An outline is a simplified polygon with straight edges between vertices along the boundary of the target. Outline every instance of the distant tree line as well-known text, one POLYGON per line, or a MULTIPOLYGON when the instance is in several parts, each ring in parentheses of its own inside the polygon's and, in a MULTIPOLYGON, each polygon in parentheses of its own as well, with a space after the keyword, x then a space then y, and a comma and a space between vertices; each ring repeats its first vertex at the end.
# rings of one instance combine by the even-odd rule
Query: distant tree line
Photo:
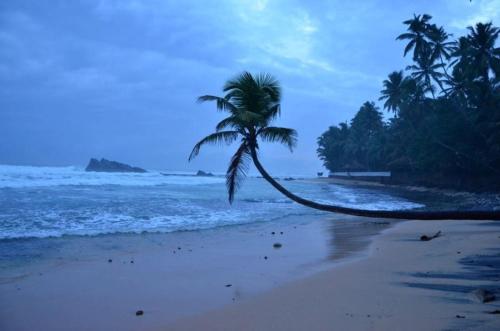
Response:
POLYGON ((473 27, 468 27, 468 34, 455 40, 443 28, 431 23, 431 16, 424 14, 403 22, 408 30, 396 38, 407 42, 403 55, 411 54, 414 63, 406 68, 406 72, 394 71, 384 80, 380 98, 384 102, 383 107, 394 115, 386 122, 374 102, 365 102, 350 122, 332 126, 318 138, 317 152, 325 167, 331 171, 360 170, 400 170, 421 172, 472 174, 500 174, 500 48, 495 46, 500 30, 491 23, 478 23, 473 27))

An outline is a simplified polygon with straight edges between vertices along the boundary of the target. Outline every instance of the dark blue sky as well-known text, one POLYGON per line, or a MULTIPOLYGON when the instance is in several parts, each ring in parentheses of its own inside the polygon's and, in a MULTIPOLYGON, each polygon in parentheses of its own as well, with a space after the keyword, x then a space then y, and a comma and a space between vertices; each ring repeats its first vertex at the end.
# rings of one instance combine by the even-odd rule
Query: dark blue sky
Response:
POLYGON ((0 163, 30 165, 85 165, 90 157, 104 157, 155 169, 224 171, 235 147, 209 147, 192 163, 187 163, 187 157, 195 142, 211 131, 222 115, 211 104, 195 104, 196 97, 202 94, 220 94, 224 81, 243 70, 273 73, 283 85, 282 118, 275 124, 296 128, 299 133, 299 146, 293 154, 281 146, 262 147, 262 162, 274 173, 314 173, 322 168, 316 156, 316 139, 330 125, 350 119, 365 100, 378 100, 381 83, 390 71, 403 69, 409 61, 402 57, 404 44, 394 40, 405 28, 401 22, 416 13, 428 13, 434 16, 433 21, 457 36, 465 33, 465 27, 477 21, 499 21, 500 0, 366 1, 287 1, 243 0, 213 1, 109 0, 53 1, 1 0, 0 8, 0 163))

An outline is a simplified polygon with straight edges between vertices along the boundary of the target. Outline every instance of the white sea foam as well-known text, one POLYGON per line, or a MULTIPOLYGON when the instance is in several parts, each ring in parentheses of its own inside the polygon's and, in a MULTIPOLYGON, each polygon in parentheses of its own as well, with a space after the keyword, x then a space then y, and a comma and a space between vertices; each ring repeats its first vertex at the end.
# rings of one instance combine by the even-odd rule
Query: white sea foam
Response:
POLYGON ((333 205, 337 205, 343 207, 360 209, 373 210, 383 210, 387 211, 394 210, 404 210, 425 207, 425 205, 414 203, 409 201, 392 199, 385 199, 381 201, 367 202, 357 202, 353 199, 355 201, 349 202, 337 201, 321 199, 313 199, 314 201, 319 203, 333 205))
POLYGON ((165 175, 159 172, 135 173, 117 173, 95 172, 87 172, 76 167, 41 167, 0 165, 0 188, 42 187, 68 185, 111 185, 134 186, 177 185, 198 185, 224 183, 224 179, 219 177, 208 177, 177 175, 165 175))
POLYGON ((265 212, 256 211, 248 213, 233 209, 215 212, 198 207, 192 215, 166 215, 151 217, 135 217, 124 214, 100 213, 78 221, 68 219, 56 213, 47 213, 38 217, 31 222, 23 222, 11 227, 5 228, 0 231, 0 239, 43 238, 79 235, 88 236, 122 233, 166 233, 180 231, 209 229, 216 227, 250 223, 258 221, 267 221, 271 217, 265 212))
POLYGON ((343 207, 372 210, 404 210, 425 207, 425 205, 409 201, 403 198, 394 196, 374 190, 347 187, 339 185, 329 185, 328 199, 322 198, 312 200, 320 203, 334 205, 338 205, 343 207))
MULTIPOLYGON (((297 214, 306 215, 319 215, 318 211, 303 207, 285 198, 262 179, 250 178, 238 193, 234 205, 228 205, 224 177, 201 177, 178 174, 165 175, 159 172, 137 173, 109 173, 87 172, 77 167, 37 167, 0 165, 0 239, 60 237, 66 235, 94 235, 119 233, 166 232, 207 229, 215 227, 271 220, 297 214)), ((306 198, 320 202, 348 207, 379 210, 408 209, 422 207, 422 205, 376 190, 295 181, 285 183, 290 190, 306 198)))

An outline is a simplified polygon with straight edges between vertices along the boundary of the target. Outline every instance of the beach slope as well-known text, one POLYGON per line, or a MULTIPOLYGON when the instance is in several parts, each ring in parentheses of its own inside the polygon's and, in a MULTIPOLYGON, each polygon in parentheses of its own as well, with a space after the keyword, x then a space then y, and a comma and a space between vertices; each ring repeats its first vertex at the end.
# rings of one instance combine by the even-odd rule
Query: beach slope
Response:
POLYGON ((332 269, 270 291, 255 298, 204 314, 179 321, 166 327, 162 330, 441 330, 445 329, 500 330, 500 315, 491 313, 500 308, 498 293, 500 274, 500 224, 492 222, 444 221, 420 222, 414 221, 401 223, 387 230, 373 241, 369 258, 337 265, 332 269), (482 303, 471 293, 479 288, 496 293, 497 301, 482 303), (424 234, 430 235, 441 230, 443 235, 430 241, 419 241, 420 236, 424 234))

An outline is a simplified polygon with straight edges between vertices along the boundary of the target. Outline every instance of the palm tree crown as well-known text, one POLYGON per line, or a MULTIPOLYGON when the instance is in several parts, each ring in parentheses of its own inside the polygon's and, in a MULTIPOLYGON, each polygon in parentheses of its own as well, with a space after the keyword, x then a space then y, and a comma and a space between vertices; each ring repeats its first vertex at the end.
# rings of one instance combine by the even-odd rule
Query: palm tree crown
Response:
POLYGON ((416 59, 416 65, 411 65, 407 66, 406 70, 412 70, 411 76, 418 81, 423 83, 426 89, 434 95, 434 87, 431 81, 435 81, 440 87, 443 91, 443 86, 441 82, 441 78, 445 75, 439 71, 443 66, 443 64, 436 64, 433 59, 431 54, 424 52, 420 57, 416 59))
POLYGON ((402 71, 393 71, 383 83, 384 88, 381 92, 380 100, 385 100, 384 104, 384 108, 394 112, 397 116, 398 115, 403 105, 420 98, 419 94, 423 93, 421 84, 420 84, 413 78, 404 76, 402 71))
POLYGON ((492 23, 477 23, 475 27, 470 26, 468 27, 469 33, 468 37, 470 49, 470 55, 472 59, 472 65, 478 72, 478 76, 481 76, 486 83, 489 79, 489 72, 491 69, 496 77, 500 76, 500 48, 495 47, 496 40, 500 33, 500 29, 492 26, 492 23))
POLYGON ((428 27, 427 35, 430 41, 431 47, 431 57, 434 61, 440 59, 442 63, 444 63, 444 59, 449 60, 451 56, 451 52, 453 49, 453 41, 447 41, 450 36, 444 29, 443 27, 438 27, 434 24, 428 27))
POLYGON ((426 39, 426 34, 428 30, 429 24, 428 22, 432 19, 432 16, 425 14, 423 15, 414 15, 414 18, 403 22, 407 27, 407 32, 400 35, 395 39, 399 40, 403 40, 407 39, 409 41, 404 51, 404 56, 413 49, 413 59, 415 60, 421 56, 424 52, 428 51, 429 47, 428 41, 426 39))
POLYGON ((281 88, 279 82, 272 76, 268 74, 253 75, 247 72, 243 72, 234 78, 226 82, 223 88, 225 95, 221 97, 209 95, 203 95, 198 98, 198 102, 215 101, 218 110, 226 112, 230 115, 216 125, 216 132, 205 137, 195 145, 189 157, 190 161, 197 155, 204 144, 218 144, 222 143, 231 144, 240 138, 240 145, 231 159, 226 175, 226 182, 230 203, 232 203, 236 191, 246 174, 248 167, 248 162, 251 158, 252 152, 258 149, 258 139, 268 142, 278 142, 284 144, 292 151, 296 143, 297 133, 293 129, 271 126, 271 122, 280 115, 281 88))

